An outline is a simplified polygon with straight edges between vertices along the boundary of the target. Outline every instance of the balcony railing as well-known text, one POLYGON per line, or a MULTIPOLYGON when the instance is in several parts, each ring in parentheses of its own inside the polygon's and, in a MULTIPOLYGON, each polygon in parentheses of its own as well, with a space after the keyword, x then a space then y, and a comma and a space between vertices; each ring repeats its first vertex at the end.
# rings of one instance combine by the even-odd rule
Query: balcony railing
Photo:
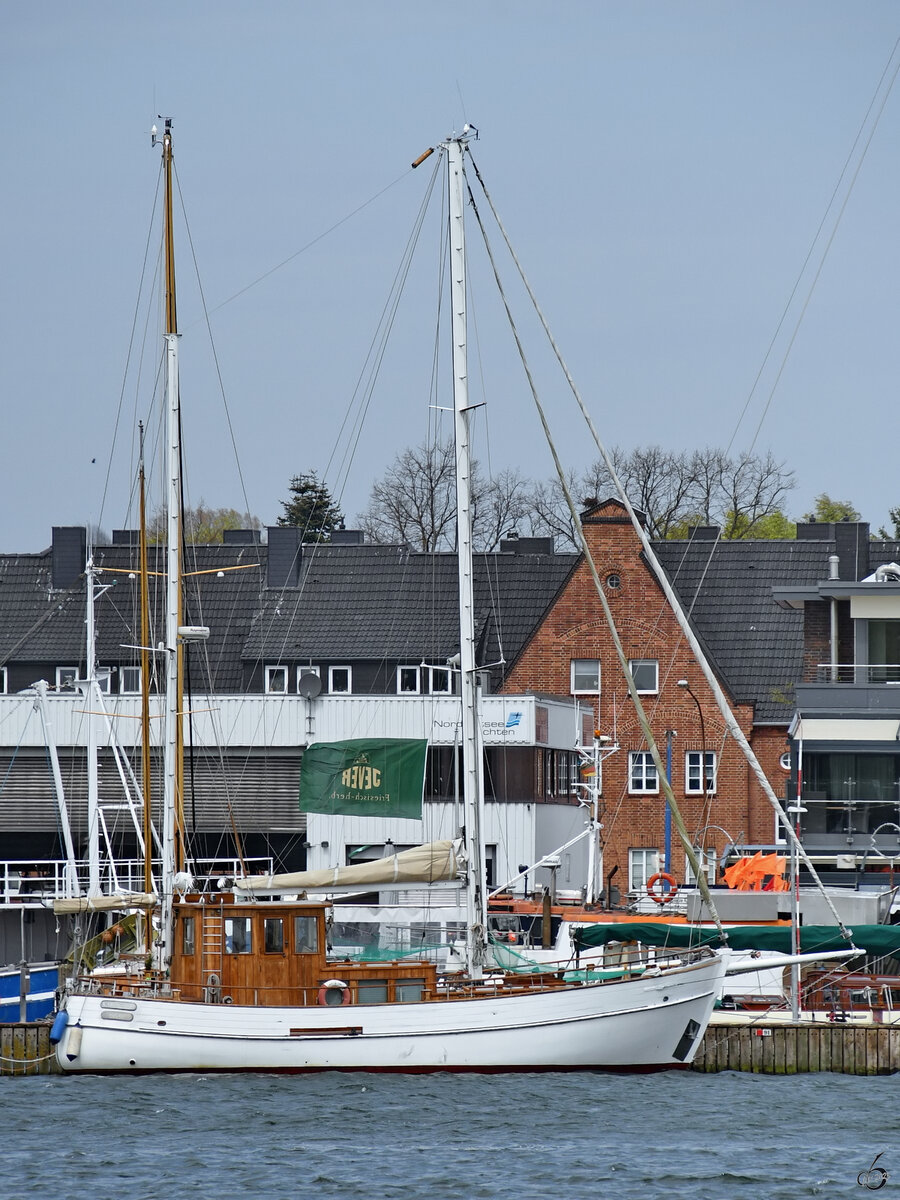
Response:
MULTIPOLYGON (((66 861, 58 860, 0 860, 0 907, 13 904, 49 907, 54 899, 65 897, 66 861)), ((198 859, 190 865, 195 884, 201 890, 210 882, 215 890, 217 880, 223 877, 231 879, 244 874, 244 867, 248 874, 270 874, 274 868, 271 857, 245 859, 243 864, 236 858, 198 859)), ((144 887, 144 865, 141 859, 116 860, 114 878, 107 862, 101 865, 101 892, 142 892, 144 887)), ((80 861, 75 865, 81 894, 87 895, 89 878, 87 863, 80 861)), ((153 879, 158 882, 160 863, 153 862, 153 879)))
POLYGON ((821 684, 835 683, 844 684, 872 685, 883 684, 900 684, 900 664, 819 663, 814 666, 811 678, 805 681, 821 684))

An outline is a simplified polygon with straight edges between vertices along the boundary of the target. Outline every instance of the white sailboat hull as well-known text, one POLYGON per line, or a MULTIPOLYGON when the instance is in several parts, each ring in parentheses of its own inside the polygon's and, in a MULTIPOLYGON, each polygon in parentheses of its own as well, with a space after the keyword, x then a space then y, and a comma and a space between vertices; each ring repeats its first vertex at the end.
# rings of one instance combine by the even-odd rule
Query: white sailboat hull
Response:
POLYGON ((715 957, 654 976, 506 995, 501 992, 473 999, 331 1007, 257 1007, 199 1004, 159 998, 112 999, 98 995, 69 995, 66 1004, 68 1024, 57 1047, 58 1062, 65 1072, 127 1072, 241 1071, 302 1072, 329 1070, 404 1072, 554 1070, 578 1069, 649 1070, 689 1066, 708 1023, 725 964, 715 957))

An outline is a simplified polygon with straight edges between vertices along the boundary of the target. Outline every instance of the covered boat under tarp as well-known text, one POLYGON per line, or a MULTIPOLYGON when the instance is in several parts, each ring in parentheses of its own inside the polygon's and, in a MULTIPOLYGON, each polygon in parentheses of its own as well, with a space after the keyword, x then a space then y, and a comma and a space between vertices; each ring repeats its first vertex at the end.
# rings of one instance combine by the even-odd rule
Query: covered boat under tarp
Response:
POLYGON ((374 861, 313 871, 307 871, 273 875, 257 875, 236 880, 234 885, 237 892, 331 890, 336 888, 411 883, 432 883, 459 880, 460 872, 454 841, 442 840, 424 844, 374 861))
MULTIPOLYGON (((701 946, 719 947, 723 944, 719 932, 713 928, 651 922, 608 922, 578 926, 573 932, 573 943, 577 952, 613 942, 638 942, 644 945, 677 949, 701 946)), ((793 934, 790 925, 744 925, 727 927, 727 945, 734 950, 755 950, 793 954, 793 934)), ((900 925, 853 925, 852 932, 852 946, 873 957, 900 956, 900 925)), ((800 929, 800 948, 803 953, 821 953, 844 950, 850 946, 836 925, 802 925, 800 929)))

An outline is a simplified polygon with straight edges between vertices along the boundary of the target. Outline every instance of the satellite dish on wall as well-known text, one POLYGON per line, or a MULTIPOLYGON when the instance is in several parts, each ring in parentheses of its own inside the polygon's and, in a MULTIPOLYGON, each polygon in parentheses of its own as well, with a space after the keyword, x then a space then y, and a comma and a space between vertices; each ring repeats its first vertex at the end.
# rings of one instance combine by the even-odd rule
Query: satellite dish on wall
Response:
POLYGON ((313 672, 309 671, 301 674, 298 683, 298 692, 305 698, 309 700, 316 698, 321 693, 322 687, 322 682, 319 676, 313 672))

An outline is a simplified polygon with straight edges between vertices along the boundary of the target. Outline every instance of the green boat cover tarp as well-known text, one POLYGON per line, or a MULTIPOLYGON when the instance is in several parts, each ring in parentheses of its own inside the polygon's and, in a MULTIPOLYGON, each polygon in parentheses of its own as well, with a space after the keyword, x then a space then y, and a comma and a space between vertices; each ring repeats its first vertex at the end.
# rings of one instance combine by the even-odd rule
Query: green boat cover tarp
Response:
MULTIPOLYGON (((679 949, 706 945, 717 946, 723 944, 716 928, 646 922, 611 922, 580 925, 573 932, 573 942, 578 951, 612 942, 639 942, 645 945, 669 947, 679 949)), ((816 925, 801 925, 801 951, 811 953, 848 949, 851 945, 872 956, 900 955, 900 925, 851 925, 852 943, 845 941, 838 926, 816 925)), ((791 926, 742 925, 726 926, 727 944, 733 949, 793 953, 791 926)))

